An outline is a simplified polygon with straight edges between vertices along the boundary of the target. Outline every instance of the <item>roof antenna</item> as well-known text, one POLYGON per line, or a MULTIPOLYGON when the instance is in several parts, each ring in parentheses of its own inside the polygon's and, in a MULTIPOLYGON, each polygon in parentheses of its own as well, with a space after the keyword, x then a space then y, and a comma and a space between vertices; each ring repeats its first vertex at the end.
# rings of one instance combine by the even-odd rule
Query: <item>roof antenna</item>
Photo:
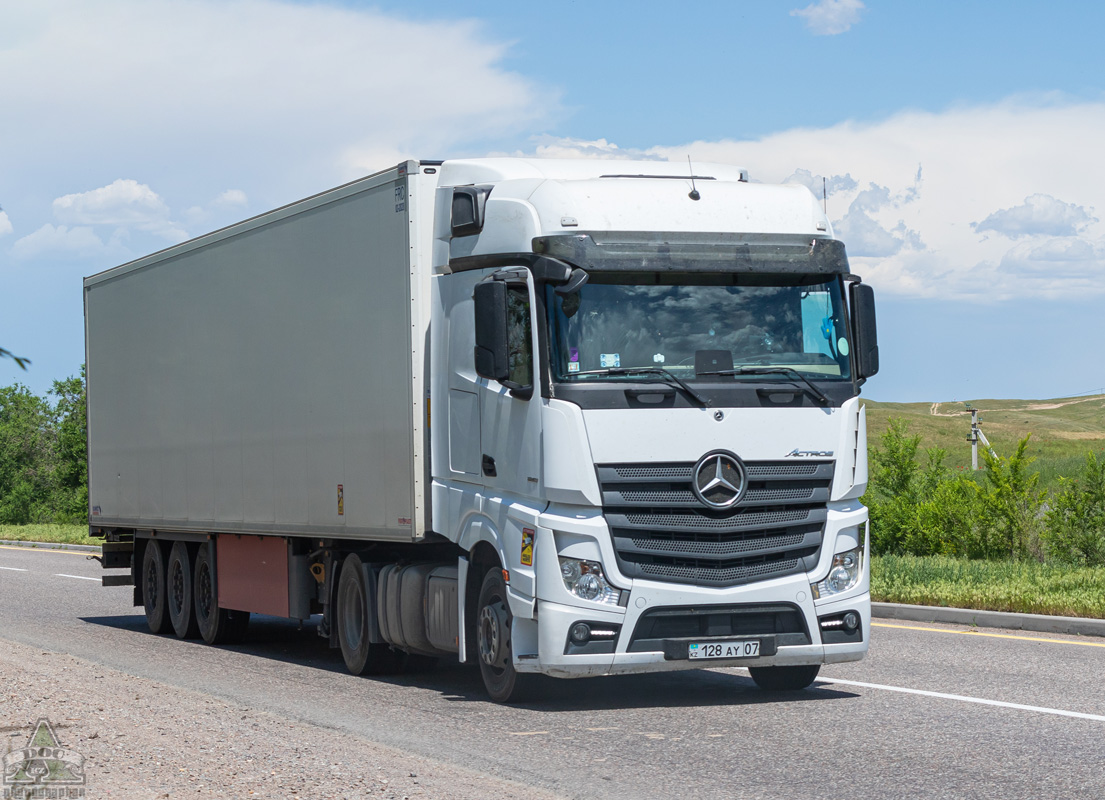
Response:
POLYGON ((701 197, 695 186, 693 171, 693 166, 691 163, 691 158, 688 154, 688 164, 690 172, 690 178, 692 185, 692 189, 688 195, 690 199, 696 201, 700 199, 701 197))
POLYGON ((827 217, 827 180, 823 175, 823 211, 827 217))

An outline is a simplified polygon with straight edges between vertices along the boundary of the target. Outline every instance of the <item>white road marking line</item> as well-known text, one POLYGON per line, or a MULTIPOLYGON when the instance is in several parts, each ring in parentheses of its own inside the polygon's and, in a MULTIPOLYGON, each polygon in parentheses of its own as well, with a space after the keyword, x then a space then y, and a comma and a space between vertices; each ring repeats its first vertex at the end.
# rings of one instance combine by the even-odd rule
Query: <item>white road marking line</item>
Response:
POLYGON ((20 571, 25 572, 29 570, 22 568, 20 568, 4 567, 0 566, 0 569, 12 571, 20 571))
POLYGON ((836 684, 890 691, 991 706, 1049 714, 1096 721, 1105 722, 1105 715, 1099 715, 992 700, 930 691, 832 678, 820 678, 815 682, 820 685, 829 684, 836 684))
POLYGON ((86 580, 100 582, 101 580, 100 578, 81 576, 72 575, 68 574, 56 573, 55 576, 86 580))

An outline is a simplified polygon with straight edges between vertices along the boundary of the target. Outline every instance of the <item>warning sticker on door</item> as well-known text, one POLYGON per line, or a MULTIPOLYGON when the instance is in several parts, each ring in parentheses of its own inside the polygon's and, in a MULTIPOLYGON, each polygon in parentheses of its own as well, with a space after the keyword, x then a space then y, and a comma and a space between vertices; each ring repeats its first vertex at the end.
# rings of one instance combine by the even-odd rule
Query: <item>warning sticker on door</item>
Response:
POLYGON ((529 566, 533 566, 533 551, 535 531, 529 528, 523 528, 522 535, 521 556, 520 560, 522 565, 529 566))

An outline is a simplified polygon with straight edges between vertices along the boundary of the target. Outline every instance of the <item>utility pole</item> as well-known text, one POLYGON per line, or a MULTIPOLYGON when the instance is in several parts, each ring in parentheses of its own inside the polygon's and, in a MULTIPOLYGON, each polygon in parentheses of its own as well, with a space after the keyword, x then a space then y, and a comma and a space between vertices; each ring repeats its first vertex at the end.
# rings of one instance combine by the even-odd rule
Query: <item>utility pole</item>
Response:
POLYGON ((982 419, 979 415, 978 409, 974 408, 969 404, 965 404, 966 408, 971 414, 971 430, 967 440, 972 446, 972 471, 978 471, 978 443, 980 439, 993 457, 997 458, 996 454, 989 442, 981 430, 982 419))

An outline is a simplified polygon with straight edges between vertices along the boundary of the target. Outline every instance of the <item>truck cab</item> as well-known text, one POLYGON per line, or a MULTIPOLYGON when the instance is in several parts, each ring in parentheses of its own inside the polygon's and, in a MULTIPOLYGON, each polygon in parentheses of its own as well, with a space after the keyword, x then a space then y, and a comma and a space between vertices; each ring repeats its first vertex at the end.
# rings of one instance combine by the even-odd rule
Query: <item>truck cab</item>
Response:
POLYGON ((860 659, 868 648, 870 618, 867 511, 859 501, 867 482, 865 422, 859 388, 878 368, 872 293, 848 268, 846 253, 813 195, 804 187, 751 184, 745 171, 729 166, 632 162, 491 160, 444 162, 437 189, 434 262, 431 388, 432 498, 434 527, 459 544, 466 555, 468 629, 491 695, 506 699, 530 672, 569 677, 730 665, 747 666, 761 685, 791 689, 811 683, 820 664, 860 659))

